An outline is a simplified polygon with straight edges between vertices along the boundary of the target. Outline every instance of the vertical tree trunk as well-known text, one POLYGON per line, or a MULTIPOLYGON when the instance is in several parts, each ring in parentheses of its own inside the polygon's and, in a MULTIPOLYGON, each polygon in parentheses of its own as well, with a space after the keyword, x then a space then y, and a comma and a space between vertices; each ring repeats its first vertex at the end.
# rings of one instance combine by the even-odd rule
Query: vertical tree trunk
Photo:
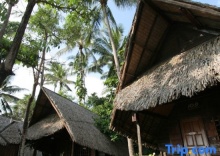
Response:
POLYGON ((35 96, 36 90, 36 88, 38 84, 39 83, 35 80, 34 84, 33 85, 32 94, 28 102, 26 110, 24 122, 23 127, 22 137, 21 142, 19 156, 24 156, 24 152, 25 144, 26 137, 28 125, 29 120, 28 122, 28 120, 30 112, 30 108, 35 96))
POLYGON ((120 82, 120 66, 118 57, 116 48, 113 37, 109 21, 107 15, 106 6, 105 2, 103 5, 102 3, 102 9, 104 16, 105 21, 109 35, 112 48, 112 50, 114 58, 116 69, 117 74, 119 82, 120 82))
POLYGON ((45 58, 47 46, 48 34, 46 30, 45 30, 44 45, 44 46, 41 63, 42 65, 40 70, 41 72, 40 88, 41 87, 43 87, 44 81, 44 76, 45 62, 45 58))
POLYGON ((0 43, 1 41, 2 40, 5 33, 5 30, 8 24, 12 9, 13 5, 10 3, 9 2, 6 16, 6 18, 4 22, 0 31, 0 43))
MULTIPOLYGON (((117 76, 120 84, 121 81, 120 78, 120 66, 117 52, 113 37, 109 21, 107 15, 106 7, 107 3, 107 1, 104 1, 100 0, 101 6, 102 4, 102 9, 104 16, 105 21, 109 35, 112 48, 113 56, 114 56, 114 60, 116 68, 117 76)), ((127 137, 128 144, 129 156, 134 156, 134 152, 132 139, 128 138, 127 137)))
MULTIPOLYGON (((27 105, 25 116, 23 127, 22 137, 21 142, 19 154, 19 156, 24 156, 24 151, 26 138, 27 132, 29 121, 29 117, 31 105, 34 99, 36 91, 37 85, 39 84, 38 81, 40 77, 40 75, 44 69, 45 57, 46 50, 44 50, 42 54, 41 61, 39 65, 39 67, 36 74, 34 71, 34 67, 33 70, 34 81, 32 93, 27 105)), ((44 46, 46 47, 46 43, 44 46)), ((41 82, 40 84, 42 84, 41 82)))
POLYGON ((20 47, 24 33, 30 17, 34 7, 36 3, 36 0, 29 0, 24 14, 22 18, 22 20, 17 31, 11 46, 11 48, 6 58, 4 63, 0 64, 0 85, 2 84, 6 77, 13 74, 12 69, 20 47))

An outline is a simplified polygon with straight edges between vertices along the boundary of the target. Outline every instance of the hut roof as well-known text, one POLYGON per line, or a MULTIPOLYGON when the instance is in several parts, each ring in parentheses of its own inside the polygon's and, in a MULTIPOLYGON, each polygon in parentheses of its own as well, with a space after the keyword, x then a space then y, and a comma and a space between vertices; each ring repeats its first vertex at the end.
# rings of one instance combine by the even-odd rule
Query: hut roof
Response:
POLYGON ((112 155, 127 155, 127 146, 125 145, 117 146, 112 142, 103 134, 99 130, 95 125, 94 119, 98 117, 97 115, 73 102, 69 100, 64 98, 57 94, 45 88, 42 88, 39 95, 34 111, 31 121, 29 130, 29 140, 37 139, 46 136, 51 135, 60 130, 64 126, 68 132, 72 140, 72 141, 84 146, 112 155), (50 114, 52 109, 55 110, 56 115, 51 115, 45 118, 46 114, 50 114), (35 127, 39 128, 36 132, 35 127))
POLYGON ((18 144, 20 143, 21 135, 22 126, 22 122, 13 121, 13 120, 3 116, 0 116, 0 145, 5 146, 9 144, 18 144))
POLYGON ((60 130, 64 128, 64 122, 59 117, 57 114, 52 114, 44 118, 35 124, 31 126, 28 130, 27 137, 28 140, 36 140, 40 138, 42 138, 42 136, 48 136, 55 133, 60 130))
POLYGON ((148 143, 154 145, 160 142, 156 139, 162 128, 168 125, 163 125, 164 121, 171 111, 177 99, 192 97, 198 93, 201 94, 203 90, 220 82, 220 44, 219 40, 220 30, 220 9, 216 7, 205 4, 198 3, 187 0, 140 0, 133 23, 126 49, 126 59, 121 74, 121 81, 118 88, 116 97, 114 101, 114 108, 110 128, 125 135, 136 139, 136 128, 131 119, 134 112, 138 112, 138 119, 142 128, 142 139, 148 143))
POLYGON ((216 38, 209 41, 182 53, 177 55, 170 59, 149 70, 136 81, 129 86, 123 89, 117 94, 115 99, 114 104, 115 109, 124 110, 140 111, 148 109, 151 107, 155 107, 157 104, 161 104, 169 102, 177 99, 181 96, 191 97, 197 93, 202 91, 206 88, 214 85, 220 82, 220 37, 216 37, 216 38))
MULTIPOLYGON (((190 25, 190 29, 196 32, 205 34, 205 33, 216 36, 220 34, 220 9, 214 6, 209 5, 190 1, 191 0, 140 0, 133 23, 130 33, 129 39, 126 50, 126 60, 121 73, 121 83, 119 86, 119 90, 129 85, 134 81, 148 69, 150 69, 158 56, 161 46, 167 42, 165 38, 169 33, 173 31, 172 26, 178 23, 181 25, 190 25)), ((172 47, 177 46, 177 44, 173 44, 172 47)), ((181 51, 184 49, 178 49, 181 51)), ((197 44, 198 46, 201 42, 197 44)), ((181 40, 185 38, 183 37, 181 40)))

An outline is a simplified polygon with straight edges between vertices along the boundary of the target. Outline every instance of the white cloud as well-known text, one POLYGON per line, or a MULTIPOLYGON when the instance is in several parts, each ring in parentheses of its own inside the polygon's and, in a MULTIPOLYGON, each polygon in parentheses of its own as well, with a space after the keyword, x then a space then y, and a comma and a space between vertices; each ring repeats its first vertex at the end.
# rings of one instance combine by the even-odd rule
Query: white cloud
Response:
POLYGON ((33 77, 32 70, 29 68, 24 67, 20 65, 15 65, 14 70, 15 76, 13 76, 13 80, 11 84, 14 85, 19 86, 19 87, 27 89, 29 91, 24 91, 20 92, 15 95, 19 97, 22 98, 24 94, 30 94, 32 90, 33 82, 33 77))
POLYGON ((90 74, 86 77, 85 82, 87 89, 88 95, 90 95, 95 92, 96 92, 98 96, 102 96, 103 88, 104 90, 103 80, 101 80, 99 76, 96 74, 90 74))

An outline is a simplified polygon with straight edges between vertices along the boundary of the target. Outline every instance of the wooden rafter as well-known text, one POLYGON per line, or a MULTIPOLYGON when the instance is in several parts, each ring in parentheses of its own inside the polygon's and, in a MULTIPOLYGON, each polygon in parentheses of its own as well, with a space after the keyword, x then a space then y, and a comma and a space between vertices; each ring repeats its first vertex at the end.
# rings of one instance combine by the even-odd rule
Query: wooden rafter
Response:
POLYGON ((185 8, 181 7, 179 8, 183 15, 195 26, 199 29, 202 29, 203 27, 203 26, 200 21, 196 19, 194 15, 192 14, 190 10, 189 10, 185 8))
POLYGON ((208 14, 215 16, 220 16, 220 12, 210 7, 204 7, 192 4, 185 2, 170 0, 154 0, 155 3, 160 2, 172 5, 184 7, 184 8, 189 9, 196 10, 202 12, 206 12, 208 14))

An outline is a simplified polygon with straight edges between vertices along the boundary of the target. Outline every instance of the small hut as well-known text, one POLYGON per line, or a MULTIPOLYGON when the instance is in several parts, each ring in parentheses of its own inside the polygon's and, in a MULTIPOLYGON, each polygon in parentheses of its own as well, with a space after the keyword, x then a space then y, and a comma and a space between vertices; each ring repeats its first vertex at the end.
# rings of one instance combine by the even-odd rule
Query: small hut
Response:
POLYGON ((30 124, 28 131, 27 137, 27 141, 29 145, 37 151, 41 151, 45 155, 50 155, 57 156, 55 155, 76 156, 105 156, 109 155, 120 156, 124 156, 128 155, 127 144, 125 143, 114 143, 102 133, 99 130, 95 125, 95 120, 98 116, 94 114, 90 111, 69 100, 64 98, 57 94, 45 88, 42 88, 39 94, 30 124))
POLYGON ((19 146, 21 138, 21 134, 22 124, 21 122, 18 122, 3 116, 0 116, 0 156, 17 156, 18 154, 19 146))
POLYGON ((220 8, 187 0, 141 0, 138 5, 126 50, 126 60, 121 73, 121 82, 119 85, 117 95, 114 101, 114 109, 111 124, 111 129, 136 140, 147 143, 147 145, 166 151, 165 144, 179 145, 187 147, 190 149, 195 146, 200 147, 215 146, 219 155, 220 153, 220 69, 220 8))

